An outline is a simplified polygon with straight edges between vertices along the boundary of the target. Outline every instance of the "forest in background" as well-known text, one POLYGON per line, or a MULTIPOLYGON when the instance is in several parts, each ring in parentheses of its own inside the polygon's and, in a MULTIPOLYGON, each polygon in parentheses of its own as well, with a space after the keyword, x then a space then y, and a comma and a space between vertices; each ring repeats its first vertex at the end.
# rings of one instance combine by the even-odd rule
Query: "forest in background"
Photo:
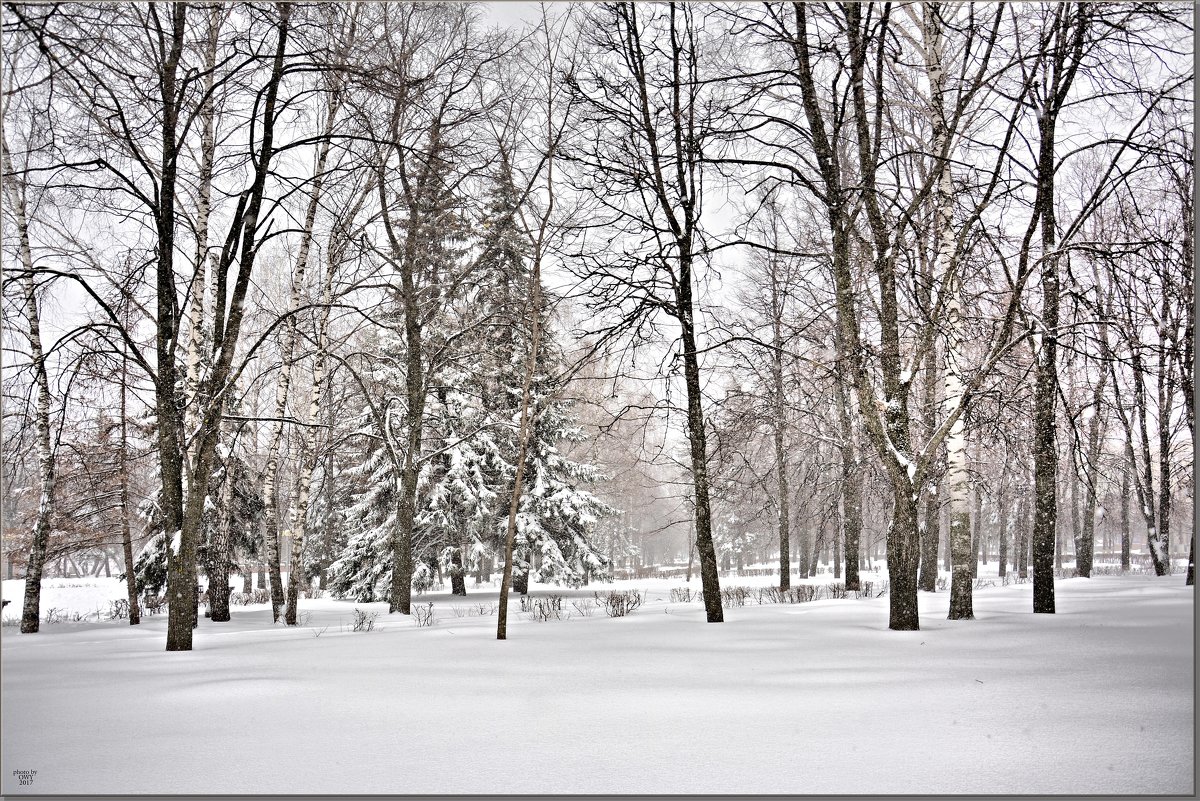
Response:
POLYGON ((1143 563, 1160 576, 1192 549, 1193 457, 1192 6, 1172 3, 545 4, 541 23, 521 32, 488 26, 483 7, 465 3, 5 4, 3 8, 4 348, 3 509, 6 574, 27 579, 21 631, 38 630, 41 576, 116 566, 127 578, 132 624, 145 603, 169 603, 168 650, 190 650, 202 581, 211 622, 229 620, 229 574, 264 574, 276 618, 292 624, 311 585, 410 614, 413 594, 446 579, 458 595, 497 574, 518 593, 534 579, 577 585, 678 560, 701 577, 707 620, 721 621, 720 572, 772 560, 782 589, 829 561, 851 590, 868 558, 887 562, 890 628, 918 629, 917 592, 949 590, 951 618, 972 617, 972 570, 989 559, 1034 581, 1034 611, 1053 612, 1055 570, 1081 575, 1143 563))

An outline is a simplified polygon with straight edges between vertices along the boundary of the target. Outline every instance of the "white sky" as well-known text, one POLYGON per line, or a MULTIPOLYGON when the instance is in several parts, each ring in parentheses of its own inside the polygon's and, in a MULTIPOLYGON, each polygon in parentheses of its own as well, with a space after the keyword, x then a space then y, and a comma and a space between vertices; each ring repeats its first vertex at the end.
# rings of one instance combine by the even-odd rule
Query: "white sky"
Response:
MULTIPOLYGON (((540 20, 540 3, 521 0, 496 0, 498 1, 483 3, 485 21, 503 27, 514 27, 518 28, 535 24, 540 20)), ((548 5, 566 5, 566 2, 556 2, 552 0, 548 5)))

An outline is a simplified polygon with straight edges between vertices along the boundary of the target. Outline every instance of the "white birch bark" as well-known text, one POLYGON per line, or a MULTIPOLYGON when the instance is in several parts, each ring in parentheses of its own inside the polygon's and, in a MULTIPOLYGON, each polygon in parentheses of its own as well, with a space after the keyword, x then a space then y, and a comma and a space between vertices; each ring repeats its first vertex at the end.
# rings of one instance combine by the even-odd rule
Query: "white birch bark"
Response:
POLYGON ((24 275, 21 284, 27 321, 30 361, 35 387, 35 443, 38 459, 39 499, 28 558, 20 629, 22 633, 35 633, 39 630, 41 581, 46 557, 54 498, 55 463, 50 434, 50 395, 45 354, 43 348, 30 242, 25 194, 12 165, 7 145, 4 141, 2 168, 7 179, 4 183, 5 193, 14 215, 17 229, 19 256, 24 275))
POLYGON ((324 187, 324 178, 330 150, 332 129, 343 100, 342 91, 336 91, 331 97, 324 125, 295 268, 281 345, 281 362, 264 473, 265 528, 266 554, 271 581, 273 619, 277 622, 284 603, 284 596, 280 572, 277 484, 279 465, 279 451, 281 445, 295 350, 297 325, 296 316, 301 304, 301 292, 306 280, 306 272, 313 239, 313 227, 324 187))

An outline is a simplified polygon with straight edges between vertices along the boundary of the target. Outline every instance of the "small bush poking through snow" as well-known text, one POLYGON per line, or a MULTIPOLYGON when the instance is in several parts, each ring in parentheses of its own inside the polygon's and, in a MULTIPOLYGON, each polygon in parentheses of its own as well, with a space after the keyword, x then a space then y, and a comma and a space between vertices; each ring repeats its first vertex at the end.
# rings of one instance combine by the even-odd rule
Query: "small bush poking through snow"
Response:
POLYGON ((540 622, 546 622, 550 620, 563 619, 562 612, 562 605, 563 597, 559 595, 549 595, 543 598, 522 598, 522 609, 528 613, 529 619, 540 622), (529 601, 528 605, 524 601, 529 601))
POLYGON ((354 616, 352 627, 352 631, 356 632, 363 631, 368 632, 372 631, 379 613, 369 613, 355 608, 353 612, 354 616))
POLYGON ((65 610, 52 607, 47 609, 44 615, 44 622, 47 624, 52 624, 62 622, 65 620, 65 610))
POLYGON ((641 592, 637 590, 613 591, 603 593, 595 592, 595 599, 598 605, 605 610, 606 614, 612 618, 625 616, 638 608, 643 602, 644 598, 641 592))
POLYGON ((130 607, 128 600, 124 599, 116 599, 109 602, 108 619, 112 620, 119 619, 126 619, 129 617, 130 607))
POLYGON ((833 599, 843 599, 847 597, 847 591, 844 583, 836 582, 828 585, 829 595, 833 599))
POLYGON ((938 577, 935 581, 936 590, 940 592, 948 590, 949 583, 948 579, 944 577, 938 577))
POLYGON ((744 606, 748 598, 751 597, 752 591, 750 588, 741 586, 733 586, 721 590, 723 604, 727 606, 744 606))
POLYGON ((436 618, 434 611, 433 603, 431 601, 428 605, 423 607, 417 606, 412 607, 412 619, 416 626, 421 627, 432 627, 436 622, 436 618))
POLYGON ((692 588, 684 587, 682 588, 674 588, 670 590, 670 598, 672 603, 684 603, 688 602, 699 596, 690 589, 692 588))
POLYGON ((597 607, 597 602, 593 599, 580 599, 582 600, 572 602, 572 606, 580 616, 589 617, 594 612, 597 607))

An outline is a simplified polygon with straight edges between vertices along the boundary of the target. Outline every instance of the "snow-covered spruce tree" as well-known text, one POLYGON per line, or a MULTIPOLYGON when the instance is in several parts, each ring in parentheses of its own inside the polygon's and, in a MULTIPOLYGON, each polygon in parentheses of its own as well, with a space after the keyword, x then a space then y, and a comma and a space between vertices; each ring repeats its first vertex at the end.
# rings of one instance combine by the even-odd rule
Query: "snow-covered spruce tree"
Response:
MULTIPOLYGON (((443 314, 424 329, 431 354, 424 381, 430 393, 422 411, 423 452, 416 457, 416 504, 412 542, 412 564, 439 564, 450 574, 453 592, 465 594, 465 573, 490 556, 504 532, 515 469, 522 364, 528 350, 529 328, 525 309, 528 268, 515 215, 517 195, 506 165, 501 166, 479 228, 478 257, 469 263, 470 281, 458 281, 461 291, 445 302, 443 314)), ((519 580, 534 570, 538 579, 579 586, 587 576, 605 577, 610 561, 595 548, 589 536, 596 519, 612 510, 583 486, 599 478, 598 468, 569 460, 558 448, 585 438, 570 413, 570 402, 559 398, 560 384, 549 377, 563 361, 559 350, 549 343, 541 347, 535 391, 538 411, 526 464, 526 480, 518 512, 516 572, 519 580)), ((346 470, 347 479, 362 482, 344 516, 353 526, 340 557, 329 566, 329 589, 336 595, 367 602, 384 596, 391 583, 391 538, 400 521, 395 449, 376 433, 361 463, 346 470)), ((393 329, 379 332, 376 343, 381 355, 371 376, 379 398, 389 397, 403 386, 404 343, 393 329)), ((364 413, 358 422, 362 430, 378 429, 377 414, 364 413)), ((543 326, 549 324, 549 305, 539 311, 543 326)))

